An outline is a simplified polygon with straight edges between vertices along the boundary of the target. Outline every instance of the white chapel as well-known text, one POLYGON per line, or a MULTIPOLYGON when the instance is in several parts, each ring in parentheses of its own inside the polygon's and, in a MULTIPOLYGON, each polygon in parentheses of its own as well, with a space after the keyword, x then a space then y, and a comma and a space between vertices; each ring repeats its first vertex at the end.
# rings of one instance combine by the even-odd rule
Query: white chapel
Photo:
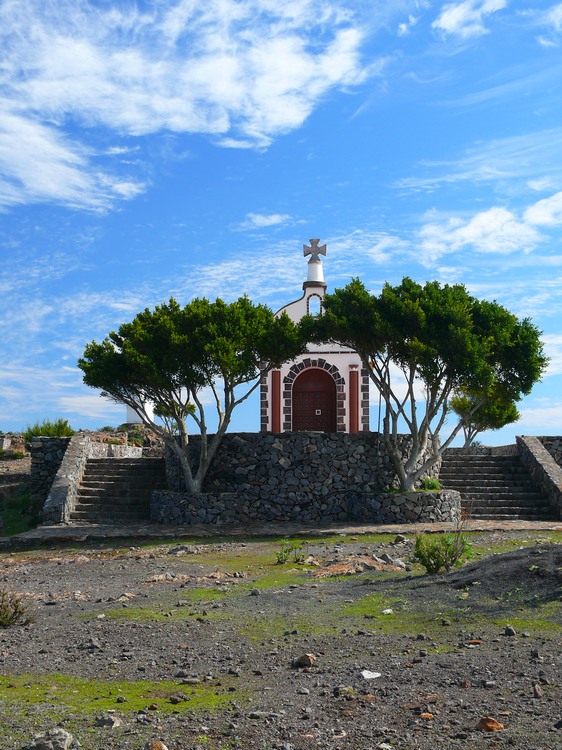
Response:
MULTIPOLYGON (((330 343, 326 344, 309 344, 307 352, 293 361, 288 362, 264 376, 261 383, 261 431, 278 433, 292 431, 341 432, 353 433, 369 431, 369 377, 357 353, 348 348, 330 343)), ((303 245, 304 256, 309 256, 307 277, 303 284, 303 296, 281 308, 276 315, 286 312, 293 321, 297 322, 306 314, 316 315, 321 313, 323 297, 326 291, 321 255, 326 256, 326 245, 319 246, 319 239, 311 239, 309 246, 303 245)))

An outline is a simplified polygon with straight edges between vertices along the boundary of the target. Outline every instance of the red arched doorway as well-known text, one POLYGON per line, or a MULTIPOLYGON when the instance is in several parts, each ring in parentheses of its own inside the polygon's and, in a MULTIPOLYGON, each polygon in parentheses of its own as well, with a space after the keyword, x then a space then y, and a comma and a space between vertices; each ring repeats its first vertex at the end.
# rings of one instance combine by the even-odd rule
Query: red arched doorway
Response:
POLYGON ((334 380, 330 374, 324 370, 314 368, 305 370, 294 381, 292 392, 292 431, 310 431, 337 432, 337 408, 336 385, 334 380))

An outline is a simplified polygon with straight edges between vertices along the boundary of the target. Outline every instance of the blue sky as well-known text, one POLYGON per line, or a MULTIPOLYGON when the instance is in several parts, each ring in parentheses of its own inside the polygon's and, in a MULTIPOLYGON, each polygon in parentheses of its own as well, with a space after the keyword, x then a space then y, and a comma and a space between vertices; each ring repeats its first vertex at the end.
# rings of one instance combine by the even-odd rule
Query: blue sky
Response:
MULTIPOLYGON (((182 302, 203 295, 231 300, 244 293, 275 309, 299 296, 306 269, 301 246, 313 236, 328 244, 325 274, 331 290, 358 275, 374 291, 407 275, 419 281, 463 282, 475 296, 497 300, 519 316, 530 316, 543 332, 550 365, 543 380, 521 404, 521 422, 483 439, 490 443, 510 442, 515 434, 561 434, 562 425, 562 3, 515 0, 468 0, 446 3, 429 0, 157 0, 153 2, 57 0, 0 0, 0 430, 18 430, 43 418, 67 418, 76 429, 121 423, 125 411, 83 386, 76 362, 88 341, 100 339, 141 310, 174 296, 182 302)), ((258 430, 258 406, 253 400, 236 417, 233 430, 258 430)))

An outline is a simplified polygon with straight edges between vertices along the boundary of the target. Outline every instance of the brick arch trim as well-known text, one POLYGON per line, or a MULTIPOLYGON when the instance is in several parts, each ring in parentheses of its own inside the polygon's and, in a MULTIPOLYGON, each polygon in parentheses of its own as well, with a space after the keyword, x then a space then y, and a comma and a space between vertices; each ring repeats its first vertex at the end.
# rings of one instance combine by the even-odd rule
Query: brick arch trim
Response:
POLYGON ((300 362, 293 364, 287 374, 283 379, 283 431, 292 431, 292 390, 295 379, 305 370, 312 369, 322 369, 329 373, 334 380, 336 385, 336 415, 337 432, 345 432, 346 396, 345 381, 338 368, 334 365, 322 358, 313 359, 308 358, 300 362))

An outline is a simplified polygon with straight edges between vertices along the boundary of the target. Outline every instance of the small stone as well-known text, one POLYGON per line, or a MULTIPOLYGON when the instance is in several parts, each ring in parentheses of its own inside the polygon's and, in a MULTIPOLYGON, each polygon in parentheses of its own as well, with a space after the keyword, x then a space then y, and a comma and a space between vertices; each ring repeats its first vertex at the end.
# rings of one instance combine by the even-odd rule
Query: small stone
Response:
POLYGON ((25 746, 25 750, 69 750, 73 742, 73 736, 65 730, 61 728, 54 728, 42 733, 36 734, 30 744, 25 746))
POLYGON ((300 687, 297 691, 297 694, 302 695, 308 695, 310 694, 310 690, 308 688, 304 687, 300 687))
POLYGON ((511 625, 507 624, 505 628, 504 634, 505 636, 509 636, 511 637, 516 635, 517 634, 515 628, 511 625))
POLYGON ((504 729, 504 725, 499 722, 493 717, 482 717, 476 726, 476 730, 486 732, 491 732, 498 731, 504 729))
POLYGON ((168 750, 167 746, 159 739, 148 739, 144 746, 142 750, 168 750))
POLYGON ((538 699, 543 697, 543 690, 540 684, 536 683, 533 687, 533 697, 538 699))
POLYGON ((400 544, 406 541, 406 537, 405 536, 401 534, 397 534, 395 537, 394 542, 394 544, 400 544))
POLYGON ((316 659, 316 655, 309 653, 305 653, 298 657, 293 661, 293 667, 300 668, 312 667, 316 659))
POLYGON ((102 727, 110 729, 113 729, 117 727, 122 726, 123 722, 119 717, 111 715, 107 715, 96 718, 94 726, 98 727, 102 727))

